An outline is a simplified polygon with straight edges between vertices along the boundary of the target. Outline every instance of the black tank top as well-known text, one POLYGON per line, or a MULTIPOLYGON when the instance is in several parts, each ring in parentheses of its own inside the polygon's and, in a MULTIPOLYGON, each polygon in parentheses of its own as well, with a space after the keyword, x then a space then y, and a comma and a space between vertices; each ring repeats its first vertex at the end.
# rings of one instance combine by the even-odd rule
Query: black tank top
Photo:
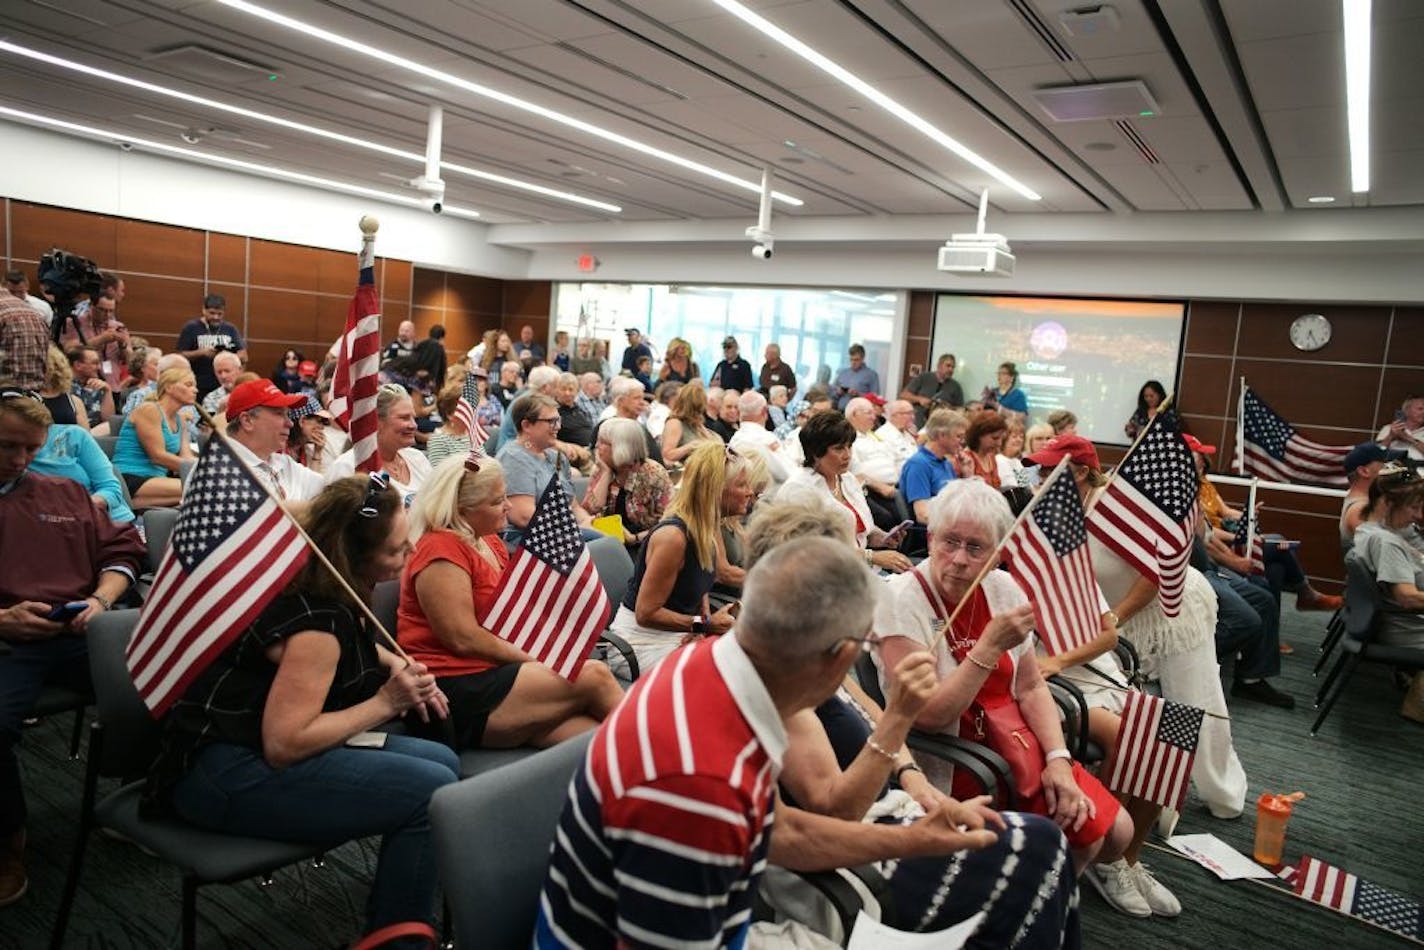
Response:
POLYGON ((697 558, 695 547, 688 533, 686 523, 679 517, 674 516, 665 519, 653 528, 639 552, 634 574, 623 599, 623 605, 635 611, 638 593, 646 570, 646 552, 653 533, 670 527, 682 532, 687 541, 685 558, 665 605, 669 609, 680 613, 695 615, 702 612, 703 598, 711 591, 715 578, 715 570, 702 568, 697 558))
POLYGON ((43 397, 43 402, 50 411, 54 424, 78 424, 78 419, 70 396, 67 392, 51 397, 43 397))

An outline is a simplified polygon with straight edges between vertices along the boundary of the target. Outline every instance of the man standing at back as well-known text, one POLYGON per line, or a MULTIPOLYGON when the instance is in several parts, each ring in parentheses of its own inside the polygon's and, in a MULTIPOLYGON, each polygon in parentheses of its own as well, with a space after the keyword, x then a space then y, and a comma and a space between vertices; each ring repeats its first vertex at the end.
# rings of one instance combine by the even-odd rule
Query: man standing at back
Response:
POLYGON ((623 353, 621 363, 621 370, 631 375, 638 373, 638 359, 645 356, 651 359, 652 355, 651 350, 643 341, 641 331, 636 328, 628 328, 624 330, 627 338, 627 346, 623 353))
POLYGON ((764 353, 765 361, 760 371, 758 388, 766 398, 771 399, 771 387, 778 385, 786 387, 788 397, 794 396, 797 388, 795 374, 791 367, 781 361, 781 351, 778 344, 771 343, 766 346, 764 353))
POLYGON ((748 362, 739 355, 739 346, 735 337, 727 336, 722 343, 724 358, 715 365, 711 378, 711 385, 719 386, 725 390, 736 390, 739 394, 753 388, 752 368, 748 362))
POLYGON ((205 396, 220 385, 213 367, 213 358, 220 352, 230 352, 236 354, 242 363, 246 364, 247 352, 239 330, 225 319, 225 297, 217 294, 209 294, 204 298, 202 315, 187 322, 180 331, 177 343, 177 351, 189 360, 197 382, 200 396, 205 396))
POLYGON ((899 398, 915 404, 915 425, 923 426, 933 403, 938 402, 957 408, 964 406, 962 388, 953 376, 957 364, 955 355, 946 353, 937 358, 935 369, 922 372, 906 385, 899 398))
POLYGON ((880 393, 880 382, 877 372, 865 364, 865 349, 860 343, 850 345, 848 352, 849 365, 841 369, 835 378, 832 389, 832 395, 837 399, 837 408, 844 410, 851 398, 880 393))

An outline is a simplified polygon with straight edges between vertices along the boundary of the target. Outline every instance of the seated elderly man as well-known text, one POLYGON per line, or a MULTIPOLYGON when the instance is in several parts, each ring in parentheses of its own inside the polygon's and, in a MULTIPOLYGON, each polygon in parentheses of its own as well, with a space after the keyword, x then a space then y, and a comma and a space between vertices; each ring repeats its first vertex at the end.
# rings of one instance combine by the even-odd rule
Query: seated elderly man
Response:
POLYGON ((326 481, 323 476, 297 461, 284 451, 293 423, 288 411, 307 402, 305 394, 285 394, 269 379, 259 379, 238 384, 227 397, 227 436, 235 446, 235 453, 294 510, 302 508, 322 491, 326 481))
POLYGON ((822 537, 801 538, 775 548, 747 574, 740 620, 730 633, 683 647, 635 685, 625 702, 601 725, 570 788, 546 878, 534 942, 537 947, 690 946, 743 946, 749 926, 751 900, 767 860, 793 870, 826 870, 886 857, 907 857, 982 848, 995 840, 989 829, 959 831, 941 804, 910 825, 875 825, 818 815, 776 802, 776 781, 789 743, 785 720, 832 698, 869 636, 877 582, 851 546, 822 537))
POLYGON ((20 899, 29 886, 24 864, 26 806, 15 749, 20 739, 22 722, 47 682, 87 685, 88 665, 84 631, 88 622, 123 596, 140 570, 146 550, 133 526, 117 523, 93 503, 87 491, 75 481, 27 472, 30 464, 45 442, 52 417, 37 394, 0 385, 0 565, 0 639, 9 649, 0 655, 0 907, 20 899))
POLYGON ((885 422, 875 431, 879 438, 894 447, 897 457, 897 465, 902 466, 919 447, 915 422, 916 416, 914 405, 905 400, 898 399, 889 401, 885 407, 885 422))
POLYGON ((738 409, 742 424, 728 443, 733 450, 745 453, 758 453, 763 460, 772 481, 768 494, 774 494, 776 488, 786 481, 792 469, 784 459, 785 455, 780 440, 766 426, 768 418, 768 405, 765 397, 756 390, 749 390, 742 393, 738 399, 738 409))
POLYGON ((592 422, 596 422, 601 419, 604 411, 608 404, 605 396, 603 380, 598 372, 585 372, 579 377, 579 392, 574 402, 585 413, 592 422))
POLYGON ((957 478, 955 460, 964 447, 964 435, 968 427, 968 421, 962 413, 948 408, 931 412, 924 428, 925 442, 901 468, 901 486, 917 522, 927 524, 929 503, 945 485, 957 478))
POLYGON ((894 503, 902 462, 899 458, 896 446, 890 442, 882 439, 876 429, 878 418, 875 407, 866 397, 855 397, 846 404, 845 416, 857 433, 852 445, 851 470, 865 487, 867 501, 876 524, 884 530, 890 530, 899 522, 894 503))
POLYGON ((209 415, 216 416, 225 414, 225 408, 229 395, 237 384, 243 369, 242 361, 235 352, 221 351, 212 358, 213 372, 219 383, 218 387, 208 393, 202 400, 202 407, 209 415))

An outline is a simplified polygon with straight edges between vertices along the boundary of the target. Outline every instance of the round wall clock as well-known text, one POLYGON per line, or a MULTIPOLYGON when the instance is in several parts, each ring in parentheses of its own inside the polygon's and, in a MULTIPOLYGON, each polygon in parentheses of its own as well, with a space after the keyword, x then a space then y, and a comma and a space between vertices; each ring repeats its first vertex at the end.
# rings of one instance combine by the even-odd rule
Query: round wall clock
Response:
POLYGON ((1297 317, 1291 324, 1289 330, 1289 341, 1298 349, 1306 352, 1319 350, 1331 340, 1332 326, 1327 317, 1318 313, 1308 313, 1297 317))

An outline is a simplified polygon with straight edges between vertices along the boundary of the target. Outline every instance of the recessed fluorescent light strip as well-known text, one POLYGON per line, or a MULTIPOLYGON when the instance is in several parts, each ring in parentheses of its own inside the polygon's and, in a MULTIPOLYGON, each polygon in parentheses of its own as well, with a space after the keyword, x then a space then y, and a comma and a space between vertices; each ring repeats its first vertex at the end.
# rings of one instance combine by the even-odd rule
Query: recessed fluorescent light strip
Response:
POLYGON ((711 0, 716 4, 868 99, 921 133, 1029 200, 1040 200, 1041 196, 1025 185, 931 123, 826 56, 734 0, 711 0))
MULTIPOLYGON (((28 123, 69 131, 115 143, 127 143, 144 150, 176 155, 330 190, 369 197, 396 204, 425 209, 426 200, 409 195, 386 192, 376 189, 281 168, 242 160, 139 138, 119 132, 97 128, 0 105, 0 116, 8 116, 28 123)), ((444 213, 455 216, 476 219, 480 217, 477 211, 445 204, 444 213)))
MULTIPOLYGON (((292 130, 415 162, 423 166, 425 161, 424 155, 299 122, 195 95, 23 47, 0 39, 0 50, 120 84, 292 130)), ((450 162, 441 162, 443 169, 509 187, 614 213, 622 212, 621 206, 567 192, 450 162)))
POLYGON ((1357 193, 1368 192, 1370 185, 1369 156, 1370 121, 1371 23, 1371 0, 1342 0, 1347 92, 1347 117, 1351 172, 1351 191, 1357 193))
MULTIPOLYGON (((222 4, 317 39, 401 68, 462 90, 538 116, 661 160, 758 194, 762 191, 760 182, 742 178, 596 125, 518 97, 428 66, 243 0, 216 0, 222 4)), ((773 198, 791 206, 804 205, 801 199, 780 192, 772 192, 773 198)))

